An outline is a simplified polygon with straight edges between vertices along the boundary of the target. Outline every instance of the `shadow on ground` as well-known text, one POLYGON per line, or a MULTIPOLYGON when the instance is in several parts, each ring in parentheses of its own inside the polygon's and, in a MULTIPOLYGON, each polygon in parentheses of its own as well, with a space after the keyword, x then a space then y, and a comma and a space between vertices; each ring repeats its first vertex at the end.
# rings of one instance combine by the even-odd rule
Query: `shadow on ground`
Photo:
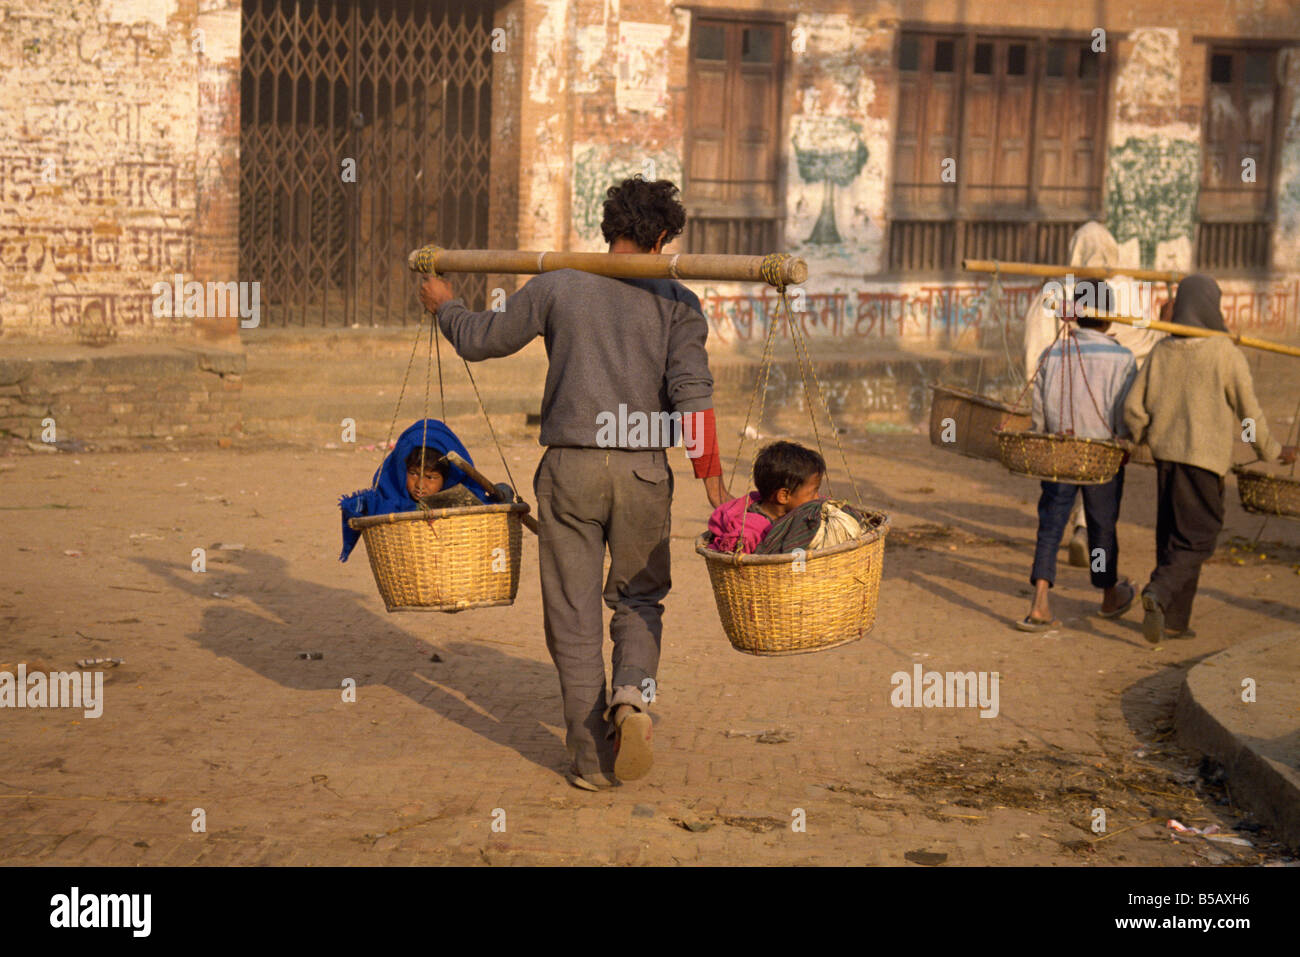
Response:
MULTIPOLYGON (((454 641, 435 647, 413 636, 391 619, 374 614, 353 592, 295 578, 281 557, 254 549, 240 553, 234 567, 201 576, 177 569, 173 563, 142 557, 132 559, 155 576, 205 604, 199 629, 188 637, 214 655, 227 658, 281 686, 297 690, 339 690, 342 676, 354 676, 358 688, 386 686, 491 741, 510 748, 547 770, 562 768, 566 760, 563 743, 542 721, 561 713, 555 674, 549 664, 518 657, 477 642, 454 641), (299 652, 320 652, 321 660, 302 660, 299 652), (214 591, 231 597, 216 599, 214 591), (253 605, 234 604, 242 598, 253 605), (435 652, 442 660, 430 661, 435 652)), ((426 619, 441 615, 410 613, 426 619)))

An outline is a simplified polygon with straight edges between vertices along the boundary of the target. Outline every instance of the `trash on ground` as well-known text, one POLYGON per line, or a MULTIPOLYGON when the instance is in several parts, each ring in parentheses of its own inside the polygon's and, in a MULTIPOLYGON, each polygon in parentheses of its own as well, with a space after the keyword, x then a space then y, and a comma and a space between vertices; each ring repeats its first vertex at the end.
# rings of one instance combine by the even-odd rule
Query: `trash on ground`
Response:
POLYGON ((124 659, 115 657, 111 658, 99 657, 79 659, 76 663, 77 667, 83 669, 102 666, 115 667, 124 663, 124 659))
POLYGON ((905 853, 904 859, 910 862, 925 866, 936 866, 945 862, 948 856, 946 853, 938 852, 932 852, 924 850, 913 850, 905 853))
POLYGON ((1224 834, 1213 834, 1205 833, 1206 839, 1217 842, 1246 847, 1253 847, 1254 845, 1249 840, 1232 835, 1224 834))
POLYGON ((738 737, 749 737, 760 739, 767 737, 772 738, 767 743, 776 743, 793 739, 793 732, 780 728, 772 728, 770 729, 748 730, 729 729, 722 732, 727 738, 738 737))

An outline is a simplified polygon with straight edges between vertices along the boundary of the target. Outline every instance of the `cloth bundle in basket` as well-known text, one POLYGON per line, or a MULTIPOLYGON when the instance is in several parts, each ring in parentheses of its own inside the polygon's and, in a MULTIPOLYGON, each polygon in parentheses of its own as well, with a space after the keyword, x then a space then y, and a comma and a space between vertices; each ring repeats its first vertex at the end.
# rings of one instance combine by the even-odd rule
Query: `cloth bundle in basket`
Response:
POLYGON ((517 503, 387 514, 351 519, 349 525, 361 534, 378 589, 388 611, 453 611, 513 604, 520 578, 522 531, 521 516, 529 511, 527 504, 517 503))
POLYGON ((1012 472, 1049 481, 1082 485, 1103 484, 1112 480, 1123 463, 1128 444, 1123 442, 1025 431, 996 430, 1001 463, 1012 472))
POLYGON ((998 428, 1017 430, 1029 429, 1031 412, 965 390, 932 384, 932 395, 930 421, 930 443, 943 449, 974 457, 995 461, 999 460, 999 447, 993 433, 998 428), (948 418, 952 420, 950 428, 947 423, 948 418))
POLYGON ((1237 478, 1239 495, 1243 508, 1252 512, 1283 517, 1300 518, 1300 480, 1272 475, 1236 465, 1232 470, 1237 478))
POLYGON ((774 555, 746 555, 717 552, 710 547, 710 534, 702 534, 696 541, 696 552, 705 558, 721 622, 731 644, 739 651, 761 656, 781 656, 823 650, 857 640, 870 631, 875 620, 889 518, 885 513, 858 509, 867 519, 861 537, 829 548, 774 555))

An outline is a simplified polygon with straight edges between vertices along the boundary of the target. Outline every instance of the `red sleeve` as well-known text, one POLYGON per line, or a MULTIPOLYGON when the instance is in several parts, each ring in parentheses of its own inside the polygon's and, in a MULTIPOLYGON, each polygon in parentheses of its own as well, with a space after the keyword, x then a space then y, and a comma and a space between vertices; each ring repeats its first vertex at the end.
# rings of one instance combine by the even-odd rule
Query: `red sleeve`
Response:
POLYGON ((702 479, 722 475, 721 458, 717 439, 714 409, 710 408, 701 412, 686 413, 683 417, 683 442, 689 459, 691 460, 696 478, 702 479))

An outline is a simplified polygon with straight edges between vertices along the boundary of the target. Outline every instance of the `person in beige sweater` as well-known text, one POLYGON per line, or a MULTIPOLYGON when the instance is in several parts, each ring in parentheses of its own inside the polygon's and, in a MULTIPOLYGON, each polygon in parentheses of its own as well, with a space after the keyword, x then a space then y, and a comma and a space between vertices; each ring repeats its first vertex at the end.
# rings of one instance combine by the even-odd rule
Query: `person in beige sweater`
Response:
MULTIPOLYGON (((1294 462, 1296 448, 1281 446, 1271 434, 1257 398, 1247 360, 1230 339, 1170 336, 1154 347, 1129 392, 1123 413, 1135 442, 1148 444, 1157 467, 1156 567, 1143 591, 1144 637, 1153 644, 1167 637, 1192 637, 1189 624, 1201 566, 1213 552, 1224 519, 1224 477, 1230 469, 1234 444, 1238 436, 1250 442, 1262 460, 1294 462)), ((1216 281, 1199 273, 1180 281, 1171 316, 1174 323, 1227 332, 1219 306, 1221 294, 1216 281)))

